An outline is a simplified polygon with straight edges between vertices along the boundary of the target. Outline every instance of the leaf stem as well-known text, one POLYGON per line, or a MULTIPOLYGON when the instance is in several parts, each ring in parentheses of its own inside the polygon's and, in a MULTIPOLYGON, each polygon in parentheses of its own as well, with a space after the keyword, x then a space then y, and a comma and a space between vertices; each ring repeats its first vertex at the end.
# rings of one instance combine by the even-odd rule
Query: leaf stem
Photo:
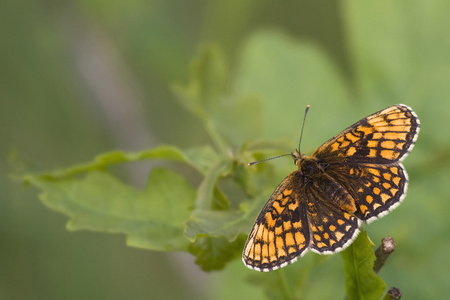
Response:
POLYGON ((209 118, 205 118, 205 126, 206 130, 212 141, 220 153, 225 153, 227 148, 227 143, 223 140, 221 135, 217 129, 214 122, 210 119, 209 118))
POLYGON ((196 205, 195 210, 210 210, 212 205, 214 188, 219 177, 227 171, 230 167, 230 162, 227 160, 222 158, 212 165, 205 175, 203 180, 200 185, 198 189, 196 201, 196 205))

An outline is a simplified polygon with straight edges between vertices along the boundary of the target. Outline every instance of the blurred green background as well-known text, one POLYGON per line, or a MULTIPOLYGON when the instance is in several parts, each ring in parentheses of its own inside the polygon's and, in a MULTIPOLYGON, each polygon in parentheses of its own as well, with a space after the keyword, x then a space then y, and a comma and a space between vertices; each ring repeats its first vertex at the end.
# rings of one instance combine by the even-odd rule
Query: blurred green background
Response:
MULTIPOLYGON (((409 194, 402 206, 388 217, 368 227, 369 235, 377 244, 386 231, 399 241, 397 251, 380 274, 387 284, 399 287, 407 299, 444 298, 449 294, 450 210, 448 187, 450 159, 449 117, 450 105, 450 24, 448 16, 450 5, 443 1, 292 1, 146 1, 136 0, 124 2, 99 0, 65 1, 6 0, 0 3, 0 147, 2 177, 0 189, 0 299, 220 299, 257 297, 261 290, 246 284, 241 262, 237 259, 222 272, 204 273, 193 263, 193 257, 183 253, 160 253, 127 248, 123 236, 86 232, 69 232, 65 230, 66 217, 50 211, 39 202, 36 190, 24 187, 9 178, 10 168, 7 159, 17 153, 32 171, 49 170, 89 160, 97 154, 114 149, 131 151, 149 148, 165 143, 188 147, 207 141, 202 125, 179 106, 171 89, 174 83, 187 82, 190 62, 202 44, 216 44, 226 57, 234 91, 250 91, 264 98, 263 114, 266 137, 287 131, 286 136, 298 137, 298 127, 286 128, 300 123, 304 106, 312 104, 303 146, 308 152, 354 121, 391 104, 405 103, 415 110, 423 123, 417 146, 405 163, 411 180, 409 194), (322 70, 309 69, 303 80, 289 80, 289 67, 273 47, 268 70, 280 69, 280 73, 259 72, 260 78, 249 80, 246 74, 258 66, 258 57, 251 61, 252 41, 269 29, 274 39, 278 37, 306 47, 327 67, 322 70), (313 102, 330 88, 328 80, 336 84, 332 90, 349 97, 345 103, 324 99, 313 102), (339 75, 337 79, 316 80, 329 69, 339 75)), ((142 187, 152 163, 139 163, 122 169, 128 181, 142 187)), ((331 258, 332 266, 339 265, 338 255, 331 258)), ((314 290, 305 295, 314 300, 314 290)))

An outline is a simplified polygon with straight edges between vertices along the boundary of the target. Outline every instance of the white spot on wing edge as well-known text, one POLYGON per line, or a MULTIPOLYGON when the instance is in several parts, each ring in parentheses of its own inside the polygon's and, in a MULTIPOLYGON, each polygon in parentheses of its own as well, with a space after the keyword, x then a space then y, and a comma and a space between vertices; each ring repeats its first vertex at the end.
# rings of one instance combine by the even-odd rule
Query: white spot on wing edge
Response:
POLYGON ((242 260, 245 266, 250 269, 262 272, 268 272, 276 270, 284 267, 295 262, 300 258, 302 257, 308 252, 309 248, 306 248, 299 256, 295 257, 294 258, 279 265, 275 266, 272 268, 258 268, 258 267, 247 264, 243 257, 242 256, 242 260))
POLYGON ((405 177, 405 181, 404 188, 399 199, 399 201, 389 207, 389 209, 384 211, 380 213, 376 216, 374 216, 364 221, 367 225, 374 221, 383 217, 399 206, 402 202, 405 197, 406 197, 409 180, 408 174, 407 173, 404 167, 400 162, 397 166, 402 170, 405 177))

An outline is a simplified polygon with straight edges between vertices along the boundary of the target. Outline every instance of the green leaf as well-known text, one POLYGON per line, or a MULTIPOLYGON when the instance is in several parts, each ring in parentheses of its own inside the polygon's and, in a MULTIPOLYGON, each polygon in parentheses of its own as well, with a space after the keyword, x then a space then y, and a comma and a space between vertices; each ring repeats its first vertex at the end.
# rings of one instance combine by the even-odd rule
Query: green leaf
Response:
POLYGON ((191 113, 197 117, 202 121, 210 137, 219 151, 226 152, 227 145, 218 131, 217 125, 214 118, 211 115, 211 107, 215 105, 220 98, 223 97, 227 70, 226 71, 223 55, 216 47, 204 47, 192 64, 189 82, 185 85, 178 84, 173 87, 174 92, 182 105, 191 113))
POLYGON ((179 84, 174 86, 174 91, 179 97, 180 103, 190 112, 197 116, 202 120, 208 119, 208 111, 212 103, 224 95, 227 79, 227 70, 223 55, 217 47, 211 46, 204 46, 199 52, 198 56, 191 62, 190 76, 188 84, 184 85, 179 84))
POLYGON ((309 261, 305 266, 305 261, 276 270, 272 272, 264 273, 251 271, 247 277, 248 282, 262 290, 268 299, 284 300, 297 299, 310 299, 304 296, 305 291, 308 289, 307 282, 307 278, 312 266, 310 258, 309 261))
POLYGON ((90 230, 114 233, 122 233, 127 235, 127 243, 131 246, 156 250, 186 250, 189 243, 184 234, 185 224, 193 207, 196 193, 192 186, 182 177, 169 169, 156 168, 150 173, 147 187, 142 191, 126 185, 110 174, 105 172, 92 171, 81 180, 70 178, 55 180, 46 176, 27 176, 29 182, 43 191, 40 198, 43 203, 50 208, 69 216, 70 220, 67 224, 67 230, 90 230))
POLYGON ((211 119, 213 120, 216 125, 219 132, 230 145, 236 148, 240 146, 247 141, 252 140, 261 136, 264 122, 262 118, 262 113, 263 109, 260 97, 254 94, 248 93, 246 94, 236 94, 226 95, 214 104, 209 111, 211 119))
POLYGON ((204 146, 194 147, 184 151, 184 153, 187 159, 187 163, 194 167, 200 172, 205 175, 211 167, 212 163, 213 164, 220 159, 218 153, 214 151, 210 145, 202 145, 204 146))
POLYGON ((261 113, 262 108, 258 97, 251 93, 235 94, 231 91, 227 90, 228 84, 228 72, 224 56, 218 48, 213 46, 205 46, 200 51, 198 55, 192 63, 190 77, 187 84, 176 84, 173 89, 180 102, 186 109, 201 120, 205 126, 206 130, 217 147, 225 153, 230 144, 235 147, 238 147, 245 141, 259 135, 262 124, 261 113))
POLYGON ((386 287, 384 281, 374 272, 373 267, 375 259, 374 253, 372 249, 373 244, 368 237, 366 232, 362 231, 356 239, 341 255, 343 259, 346 278, 346 285, 347 295, 349 300, 377 300, 381 298, 386 287))
POLYGON ((245 242, 245 238, 241 236, 233 242, 229 242, 225 237, 200 237, 193 243, 189 245, 189 252, 195 255, 196 257, 195 263, 201 267, 205 271, 219 270, 224 268, 227 262, 239 256, 242 251, 243 246, 245 242))
MULTIPOLYGON (((337 109, 350 100, 343 77, 332 61, 318 45, 309 42, 299 41, 279 31, 271 30, 264 30, 258 32, 245 41, 235 77, 234 92, 239 95, 251 94, 259 96, 262 107, 261 111, 262 125, 258 138, 277 139, 281 137, 292 137, 292 148, 296 147, 301 122, 304 110, 307 104, 311 104, 311 113, 317 109, 320 113, 320 117, 315 121, 310 117, 307 128, 313 128, 320 133, 323 127, 323 120, 325 119, 331 122, 338 118, 336 114, 337 109), (321 110, 324 106, 328 108, 321 110)), ((307 136, 311 139, 317 136, 318 142, 323 142, 322 137, 316 132, 307 136)), ((248 118, 253 118, 253 114, 249 114, 248 118)))
MULTIPOLYGON (((202 236, 221 236, 225 237, 230 241, 234 241, 240 233, 248 233, 255 219, 248 216, 253 215, 256 209, 251 210, 246 212, 236 211, 196 211, 191 215, 191 219, 187 222, 186 236, 191 240, 193 240, 197 237, 202 236)), ((259 210, 262 207, 258 206, 259 210)))
MULTIPOLYGON (((77 174, 95 170, 103 170, 109 166, 120 163, 151 159, 164 159, 184 162, 194 167, 201 172, 205 171, 207 167, 205 161, 199 160, 198 157, 204 157, 207 153, 209 158, 215 155, 209 146, 192 149, 186 153, 175 147, 171 146, 160 146, 153 149, 137 152, 131 152, 127 153, 122 151, 114 151, 98 155, 93 161, 74 165, 74 166, 45 173, 39 175, 40 177, 48 179, 57 179, 72 176, 77 174)), ((34 175, 26 175, 22 177, 26 184, 34 175)))
POLYGON ((371 105, 374 109, 400 102, 412 106, 421 119, 421 123, 428 126, 423 126, 418 140, 428 137, 423 147, 428 148, 427 154, 440 147, 450 148, 450 139, 443 139, 440 131, 434 128, 448 128, 450 124, 448 113, 450 98, 448 83, 450 76, 450 39, 446 38, 449 22, 447 13, 450 9, 450 2, 445 0, 425 1, 415 0, 385 1, 371 1, 366 3, 356 0, 341 1, 344 25, 348 34, 348 47, 351 54, 350 59, 361 100, 371 105), (428 105, 433 102, 437 105, 428 105))

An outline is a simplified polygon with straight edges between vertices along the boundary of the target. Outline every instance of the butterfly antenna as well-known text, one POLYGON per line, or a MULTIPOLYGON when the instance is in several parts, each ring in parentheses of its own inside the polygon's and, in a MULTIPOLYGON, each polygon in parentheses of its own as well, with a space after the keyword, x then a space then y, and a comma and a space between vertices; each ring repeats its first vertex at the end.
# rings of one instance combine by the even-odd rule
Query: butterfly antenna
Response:
POLYGON ((281 155, 273 157, 272 157, 257 161, 249 163, 248 162, 248 166, 252 166, 262 162, 278 158, 291 155, 290 153, 281 155))
MULTIPOLYGON (((263 162, 274 159, 286 156, 290 156, 294 155, 292 153, 288 153, 288 154, 279 155, 279 156, 272 157, 257 161, 249 163, 248 162, 248 166, 252 166, 257 164, 263 162)), ((305 123, 306 116, 309 109, 310 105, 307 105, 305 112, 302 126, 301 131, 299 142, 298 150, 300 153, 300 146, 303 133, 303 130, 305 123)))
POLYGON ((303 132, 304 127, 307 114, 310 107, 310 105, 307 105, 305 110, 304 117, 302 125, 301 130, 299 141, 298 148, 299 153, 301 154, 300 148, 303 132))

